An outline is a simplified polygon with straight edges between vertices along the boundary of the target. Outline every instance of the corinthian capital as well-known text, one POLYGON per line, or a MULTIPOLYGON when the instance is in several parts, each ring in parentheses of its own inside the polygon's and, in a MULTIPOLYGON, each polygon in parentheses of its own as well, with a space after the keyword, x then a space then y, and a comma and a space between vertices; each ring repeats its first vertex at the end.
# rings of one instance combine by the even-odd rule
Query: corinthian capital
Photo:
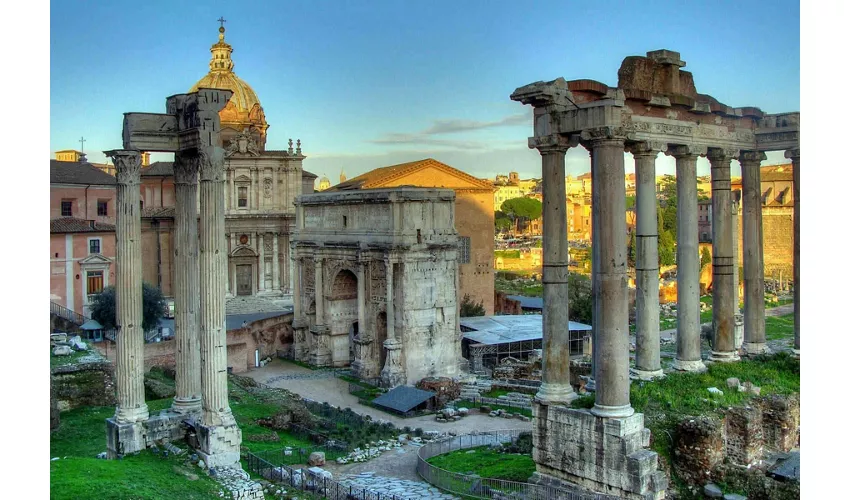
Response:
POLYGON ((181 153, 179 152, 174 155, 174 168, 175 184, 197 184, 200 160, 198 154, 181 153))
POLYGON ((740 154, 740 150, 736 149, 726 148, 708 148, 707 157, 710 162, 728 162, 733 159, 738 158, 740 154))
POLYGON ((224 181, 224 149, 216 146, 199 147, 197 156, 199 163, 200 181, 224 181))
POLYGON ((116 179, 119 184, 138 184, 140 181, 141 157, 140 152, 136 150, 110 150, 103 153, 112 159, 116 169, 116 179))
POLYGON ((706 156, 708 151, 706 146, 696 145, 673 145, 675 146, 670 146, 666 152, 667 155, 672 156, 676 158, 692 156, 706 156))
POLYGON ((752 165, 759 166, 762 161, 766 160, 766 154, 761 151, 743 151, 739 156, 739 161, 742 166, 747 165, 752 165))
POLYGON ((541 155, 549 154, 557 152, 565 153, 569 148, 578 146, 578 136, 565 137, 559 134, 551 134, 551 135, 536 137, 529 137, 528 144, 530 149, 537 149, 541 155))
POLYGON ((656 156, 659 152, 663 152, 667 151, 667 144, 663 142, 658 142, 644 141, 642 142, 637 142, 629 144, 626 149, 634 155, 632 156, 656 156))
POLYGON ((620 127, 603 126, 599 127, 581 130, 580 137, 582 144, 590 150, 602 146, 618 146, 624 149, 626 137, 624 130, 620 127))
POLYGON ((784 157, 793 161, 791 162, 795 162, 799 161, 800 157, 800 148, 799 147, 786 150, 784 154, 784 157))

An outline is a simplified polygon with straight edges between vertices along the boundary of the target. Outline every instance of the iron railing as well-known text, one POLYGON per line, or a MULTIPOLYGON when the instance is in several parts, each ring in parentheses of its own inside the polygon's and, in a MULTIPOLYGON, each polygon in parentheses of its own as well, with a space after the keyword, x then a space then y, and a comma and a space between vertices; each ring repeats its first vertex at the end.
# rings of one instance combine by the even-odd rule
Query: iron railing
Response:
POLYGON ((468 498, 485 499, 498 499, 513 498, 527 500, 616 500, 618 497, 584 491, 536 484, 481 477, 448 471, 428 463, 427 460, 435 456, 459 450, 484 446, 514 443, 522 433, 528 434, 529 430, 504 430, 457 436, 450 439, 426 444, 419 449, 417 460, 417 472, 422 479, 439 489, 468 498))
POLYGON ((282 463, 276 463, 276 451, 257 454, 248 452, 244 462, 251 472, 268 480, 291 488, 314 492, 329 500, 406 500, 416 498, 406 496, 383 493, 352 485, 345 485, 340 482, 302 468, 296 469, 282 463))
POLYGON ((79 326, 85 323, 89 318, 52 301, 50 302, 50 312, 71 322, 79 326))

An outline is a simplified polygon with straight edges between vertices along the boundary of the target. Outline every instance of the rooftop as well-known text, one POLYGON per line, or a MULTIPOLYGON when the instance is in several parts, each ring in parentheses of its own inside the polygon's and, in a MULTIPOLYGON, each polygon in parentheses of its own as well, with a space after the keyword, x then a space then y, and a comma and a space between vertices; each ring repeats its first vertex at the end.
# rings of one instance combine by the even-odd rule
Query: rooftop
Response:
POLYGON ((98 232, 115 232, 115 225, 111 224, 70 217, 63 217, 50 220, 50 233, 75 233, 98 232))
POLYGON ((401 413, 405 413, 427 401, 431 398, 436 395, 435 393, 408 386, 398 386, 377 398, 372 401, 375 405, 390 409, 401 413))
MULTIPOLYGON (((477 343, 491 345, 541 339, 542 337, 542 315, 501 315, 497 316, 460 317, 460 323, 462 327, 474 330, 463 333, 463 337, 477 343)), ((569 331, 589 331, 593 327, 577 322, 569 321, 569 331)))
POLYGON ((116 178, 104 172, 91 164, 87 162, 69 162, 50 159, 50 184, 57 184, 103 185, 112 186, 116 185, 116 178))

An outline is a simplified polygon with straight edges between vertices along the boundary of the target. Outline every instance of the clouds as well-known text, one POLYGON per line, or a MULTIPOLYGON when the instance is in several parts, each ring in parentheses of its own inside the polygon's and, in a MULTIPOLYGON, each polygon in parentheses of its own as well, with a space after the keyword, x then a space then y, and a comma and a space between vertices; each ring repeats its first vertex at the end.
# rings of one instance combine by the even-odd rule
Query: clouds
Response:
POLYGON ((490 141, 473 140, 465 138, 461 139, 450 139, 435 137, 445 134, 461 134, 502 127, 522 125, 531 125, 532 117, 530 112, 509 115, 496 121, 485 121, 461 119, 434 120, 431 126, 421 131, 412 133, 386 133, 381 137, 367 142, 374 144, 387 145, 427 145, 459 150, 480 150, 489 149, 497 144, 490 141))

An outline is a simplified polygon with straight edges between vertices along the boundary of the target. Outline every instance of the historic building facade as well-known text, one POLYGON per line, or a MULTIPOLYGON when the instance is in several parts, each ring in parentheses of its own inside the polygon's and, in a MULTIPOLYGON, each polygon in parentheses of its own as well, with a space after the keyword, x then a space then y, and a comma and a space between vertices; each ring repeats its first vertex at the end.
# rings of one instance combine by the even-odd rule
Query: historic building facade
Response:
POLYGON ((455 225, 459 238, 459 278, 458 303, 467 295, 476 303, 482 303, 487 315, 492 315, 494 308, 494 280, 493 265, 495 228, 494 223, 494 187, 490 181, 479 179, 431 158, 412 162, 375 169, 331 187, 328 192, 407 186, 442 188, 452 189, 455 193, 455 225))
POLYGON ((455 195, 451 190, 398 187, 387 189, 368 189, 352 191, 332 191, 300 196, 297 200, 297 228, 292 240, 294 263, 294 358, 318 366, 351 366, 355 376, 369 380, 379 379, 382 386, 412 385, 423 377, 436 376, 452 377, 459 374, 461 358, 460 350, 458 286, 458 237, 455 228, 455 195))

